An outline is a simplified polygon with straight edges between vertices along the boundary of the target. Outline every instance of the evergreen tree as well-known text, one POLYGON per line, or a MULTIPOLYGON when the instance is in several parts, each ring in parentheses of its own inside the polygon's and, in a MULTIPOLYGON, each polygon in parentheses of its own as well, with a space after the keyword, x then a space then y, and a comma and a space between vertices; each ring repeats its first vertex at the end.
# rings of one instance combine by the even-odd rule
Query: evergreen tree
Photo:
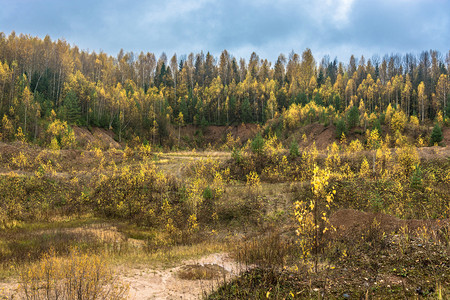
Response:
POLYGON ((241 118, 243 122, 248 123, 252 121, 252 113, 250 103, 248 98, 245 98, 241 105, 241 118))
POLYGON ((432 131, 430 139, 430 143, 431 145, 438 144, 442 141, 443 137, 442 129, 441 128, 438 123, 436 123, 432 131))
POLYGON ((259 132, 254 139, 252 141, 251 145, 251 149, 254 154, 261 155, 263 151, 264 143, 264 139, 259 132))
POLYGON ((356 106, 352 106, 348 112, 347 115, 347 121, 348 129, 351 129, 355 127, 359 122, 359 117, 360 117, 358 108, 356 106))
POLYGON ((299 146, 296 140, 294 139, 293 139, 290 145, 289 152, 291 157, 294 158, 299 156, 299 146))
POLYGON ((340 139, 342 136, 342 134, 348 135, 348 132, 346 124, 344 120, 345 119, 340 118, 337 122, 336 127, 336 138, 340 139))
POLYGON ((81 108, 76 94, 74 91, 70 90, 64 99, 63 103, 65 111, 65 117, 69 124, 76 124, 79 120, 81 116, 81 108))

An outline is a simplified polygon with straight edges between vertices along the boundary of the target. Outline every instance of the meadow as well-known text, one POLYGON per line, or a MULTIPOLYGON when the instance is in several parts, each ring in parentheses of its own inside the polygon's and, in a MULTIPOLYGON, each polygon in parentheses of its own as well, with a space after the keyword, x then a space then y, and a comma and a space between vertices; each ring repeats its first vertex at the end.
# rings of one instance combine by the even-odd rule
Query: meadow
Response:
MULTIPOLYGON (((332 299, 336 298, 397 299, 420 297, 443 299, 450 297, 450 235, 449 231, 450 149, 446 147, 422 147, 405 136, 396 139, 368 130, 363 139, 342 135, 340 140, 332 138, 327 146, 317 147, 314 134, 316 125, 297 139, 277 137, 269 126, 244 143, 229 133, 217 145, 203 151, 192 149, 168 151, 134 140, 123 149, 103 148, 90 145, 84 148, 48 149, 18 141, 0 144, 0 192, 2 196, 0 222, 0 275, 2 279, 2 299, 122 299, 136 297, 137 283, 129 273, 153 271, 178 280, 172 292, 200 281, 214 282, 213 286, 198 286, 195 295, 184 294, 185 298, 203 297, 207 299, 332 299), (237 268, 236 272, 228 272, 219 261, 198 263, 201 259, 215 254, 223 256, 237 268)), ((162 290, 158 297, 170 297, 169 290, 162 290)))

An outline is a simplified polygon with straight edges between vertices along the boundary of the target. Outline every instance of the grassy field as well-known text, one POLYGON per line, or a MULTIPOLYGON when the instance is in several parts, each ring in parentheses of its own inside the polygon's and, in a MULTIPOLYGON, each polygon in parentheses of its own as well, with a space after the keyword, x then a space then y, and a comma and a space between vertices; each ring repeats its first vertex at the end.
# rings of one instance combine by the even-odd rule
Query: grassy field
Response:
POLYGON ((123 150, 47 150, 21 143, 1 144, 0 171, 0 274, 4 298, 53 299, 59 294, 69 299, 78 293, 104 299, 136 298, 134 281, 124 274, 154 270, 164 278, 178 278, 171 289, 183 288, 180 282, 204 280, 215 281, 214 288, 196 288, 207 299, 315 299, 330 298, 401 299, 419 297, 442 299, 450 298, 450 237, 449 230, 450 200, 450 147, 417 148, 409 146, 389 148, 382 143, 377 150, 370 150, 355 142, 330 145, 326 150, 317 150, 313 144, 296 152, 285 148, 275 138, 266 139, 260 149, 251 145, 228 152, 156 152, 148 146, 141 145, 123 150), (215 253, 224 253, 240 270, 226 277, 216 261, 203 263, 209 268, 179 267, 215 253), (66 282, 78 282, 83 289, 77 290, 66 282), (97 266, 94 273, 87 272, 87 266, 97 266))

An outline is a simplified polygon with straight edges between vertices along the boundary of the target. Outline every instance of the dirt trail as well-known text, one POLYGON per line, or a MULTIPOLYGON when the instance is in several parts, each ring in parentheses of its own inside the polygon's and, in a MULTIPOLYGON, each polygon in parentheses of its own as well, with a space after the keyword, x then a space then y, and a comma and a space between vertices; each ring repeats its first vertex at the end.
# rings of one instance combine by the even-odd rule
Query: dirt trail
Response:
POLYGON ((125 269, 120 276, 120 280, 129 284, 130 288, 129 299, 200 299, 205 292, 209 292, 224 281, 223 277, 210 280, 187 280, 179 278, 178 273, 183 266, 192 265, 217 265, 223 268, 227 271, 225 278, 227 280, 237 275, 239 271, 239 267, 237 263, 230 259, 228 255, 224 253, 217 253, 194 260, 188 260, 177 266, 169 269, 125 269))

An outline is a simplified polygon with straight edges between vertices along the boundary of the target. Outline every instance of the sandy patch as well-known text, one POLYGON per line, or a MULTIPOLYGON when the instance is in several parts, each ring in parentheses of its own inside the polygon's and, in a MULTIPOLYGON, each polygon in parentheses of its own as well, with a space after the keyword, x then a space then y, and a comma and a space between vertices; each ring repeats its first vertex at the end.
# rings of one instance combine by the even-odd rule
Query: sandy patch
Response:
POLYGON ((217 253, 194 260, 188 260, 175 267, 167 269, 125 269, 119 279, 125 283, 129 284, 130 288, 129 299, 200 299, 206 293, 211 292, 214 288, 238 274, 240 269, 238 264, 234 261, 225 253, 217 253), (185 270, 187 266, 191 266, 196 265, 206 266, 215 265, 224 269, 223 277, 206 280, 193 280, 181 279, 179 275, 180 270, 185 270))

